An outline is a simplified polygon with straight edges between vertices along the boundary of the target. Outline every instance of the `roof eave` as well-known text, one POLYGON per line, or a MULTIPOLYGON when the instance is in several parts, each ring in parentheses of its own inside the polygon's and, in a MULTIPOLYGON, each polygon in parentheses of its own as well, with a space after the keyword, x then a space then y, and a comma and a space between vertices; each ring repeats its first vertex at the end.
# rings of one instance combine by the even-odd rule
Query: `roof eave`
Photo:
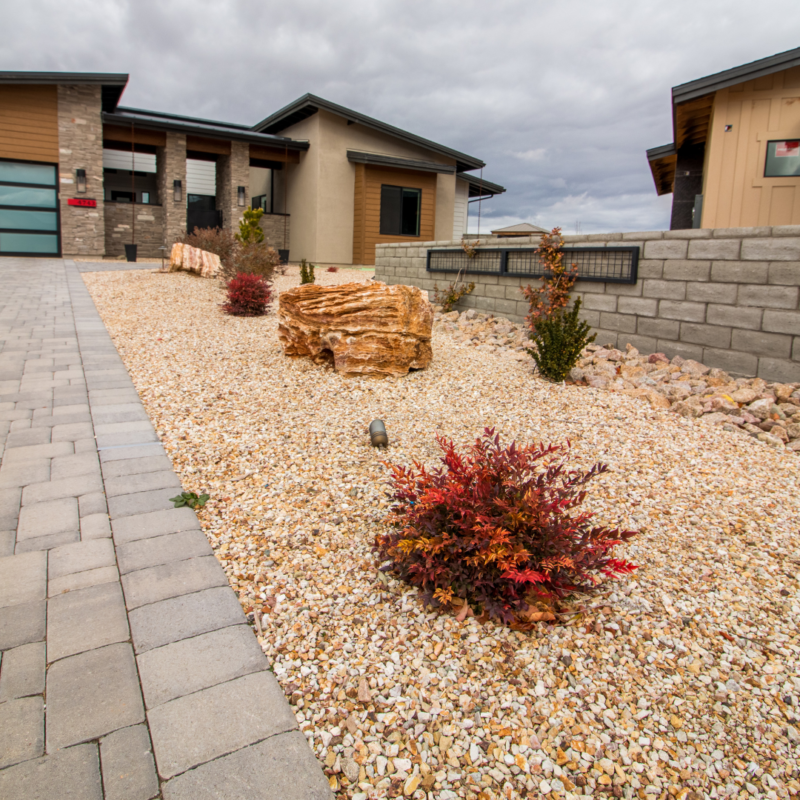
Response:
POLYGON ((201 125, 195 125, 166 120, 150 119, 145 119, 104 112, 103 117, 103 123, 127 126, 134 125, 140 128, 150 130, 177 131, 215 139, 244 141, 255 144, 300 151, 308 150, 309 143, 269 135, 246 130, 215 130, 206 128, 201 125))

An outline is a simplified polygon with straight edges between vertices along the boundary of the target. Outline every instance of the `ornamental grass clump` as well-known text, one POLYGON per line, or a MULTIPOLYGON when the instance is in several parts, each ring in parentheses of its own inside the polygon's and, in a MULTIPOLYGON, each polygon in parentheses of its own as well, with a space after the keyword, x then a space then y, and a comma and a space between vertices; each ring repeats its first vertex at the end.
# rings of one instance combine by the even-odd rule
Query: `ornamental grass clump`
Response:
POLYGON ((517 629, 529 629, 536 620, 551 619, 569 594, 589 591, 601 578, 623 575, 635 569, 634 565, 613 555, 614 548, 637 533, 591 525, 592 513, 577 510, 586 497, 585 484, 609 470, 605 464, 596 464, 588 471, 566 468, 569 446, 520 445, 501 446, 499 435, 487 428, 465 454, 459 453, 451 440, 437 436, 444 466, 431 470, 416 461, 412 469, 390 464, 394 505, 389 515, 390 532, 376 537, 375 546, 382 557, 392 562, 384 567, 421 590, 423 601, 458 612, 462 619, 469 611, 479 617, 497 619, 517 629))
POLYGON ((237 316, 260 316, 265 314, 272 297, 272 288, 269 283, 260 276, 252 273, 239 273, 227 283, 227 302, 223 306, 224 311, 229 314, 237 316))

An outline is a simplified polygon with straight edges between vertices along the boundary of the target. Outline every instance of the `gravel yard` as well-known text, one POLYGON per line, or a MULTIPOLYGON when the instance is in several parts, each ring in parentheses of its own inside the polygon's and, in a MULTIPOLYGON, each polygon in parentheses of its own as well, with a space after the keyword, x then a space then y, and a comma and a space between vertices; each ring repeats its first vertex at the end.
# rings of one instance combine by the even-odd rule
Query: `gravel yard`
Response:
MULTIPOLYGON (((277 314, 251 319, 225 316, 219 283, 186 275, 138 271, 84 274, 84 278, 186 490, 207 491, 212 498, 198 516, 246 611, 255 613, 260 641, 338 798, 494 798, 598 796, 605 792, 618 797, 786 797, 800 794, 800 598, 800 459, 792 452, 598 388, 550 385, 533 376, 531 360, 465 345, 441 324, 434 330, 432 367, 399 379, 342 378, 331 370, 283 357, 277 340, 277 314), (435 462, 437 432, 468 444, 487 426, 495 426, 505 440, 571 442, 577 466, 606 461, 612 470, 591 484, 587 505, 603 524, 641 530, 623 554, 641 567, 628 579, 604 584, 569 624, 541 625, 530 635, 469 619, 462 623, 421 607, 415 591, 379 573, 370 547, 387 508, 383 460, 435 462), (371 449, 366 427, 375 417, 384 419, 392 445, 386 453, 371 449)), ((321 284, 366 280, 370 272, 316 272, 321 284)), ((276 280, 278 290, 298 285, 297 269, 276 280)))

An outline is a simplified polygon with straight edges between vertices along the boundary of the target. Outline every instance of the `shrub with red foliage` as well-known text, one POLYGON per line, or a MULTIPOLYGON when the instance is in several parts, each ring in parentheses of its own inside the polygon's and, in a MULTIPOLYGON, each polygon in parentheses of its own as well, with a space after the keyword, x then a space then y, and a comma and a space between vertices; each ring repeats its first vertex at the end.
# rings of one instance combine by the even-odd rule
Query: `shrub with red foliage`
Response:
POLYGON ((224 311, 229 314, 239 316, 260 316, 265 314, 272 297, 272 287, 260 276, 250 273, 239 273, 227 283, 227 303, 223 305, 224 311))
POLYGON ((329 266, 326 271, 331 273, 335 273, 338 272, 339 267, 335 266, 329 266))
POLYGON ((565 463, 570 447, 537 445, 501 447, 499 435, 487 428, 465 455, 458 452, 451 440, 437 436, 444 466, 430 471, 416 461, 413 468, 389 464, 394 502, 389 519, 392 531, 376 537, 375 545, 381 556, 393 563, 385 568, 394 571, 400 578, 420 588, 425 601, 465 612, 465 602, 477 615, 498 619, 522 630, 531 627, 531 619, 542 619, 534 604, 551 608, 572 592, 589 590, 600 575, 608 577, 630 573, 636 566, 613 556, 613 547, 633 537, 637 532, 590 526, 592 513, 575 511, 585 499, 585 484, 609 470, 606 465, 596 464, 588 471, 568 470, 565 463))

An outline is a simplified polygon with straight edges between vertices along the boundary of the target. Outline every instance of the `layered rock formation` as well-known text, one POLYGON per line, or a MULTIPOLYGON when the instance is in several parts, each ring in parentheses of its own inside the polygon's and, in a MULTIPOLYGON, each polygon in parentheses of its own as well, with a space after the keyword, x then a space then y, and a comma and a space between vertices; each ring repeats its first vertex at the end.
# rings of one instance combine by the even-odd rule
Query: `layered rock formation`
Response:
POLYGON ((215 254, 181 243, 175 243, 172 249, 170 259, 169 272, 184 271, 190 272, 203 277, 216 277, 221 269, 220 257, 215 254))
POLYGON ((336 370, 348 375, 404 375, 411 369, 427 368, 432 359, 431 339, 433 311, 426 292, 414 287, 399 285, 387 286, 380 283, 351 283, 330 287, 306 285, 283 292, 279 299, 279 338, 286 355, 310 357, 317 364, 332 363, 336 370))

